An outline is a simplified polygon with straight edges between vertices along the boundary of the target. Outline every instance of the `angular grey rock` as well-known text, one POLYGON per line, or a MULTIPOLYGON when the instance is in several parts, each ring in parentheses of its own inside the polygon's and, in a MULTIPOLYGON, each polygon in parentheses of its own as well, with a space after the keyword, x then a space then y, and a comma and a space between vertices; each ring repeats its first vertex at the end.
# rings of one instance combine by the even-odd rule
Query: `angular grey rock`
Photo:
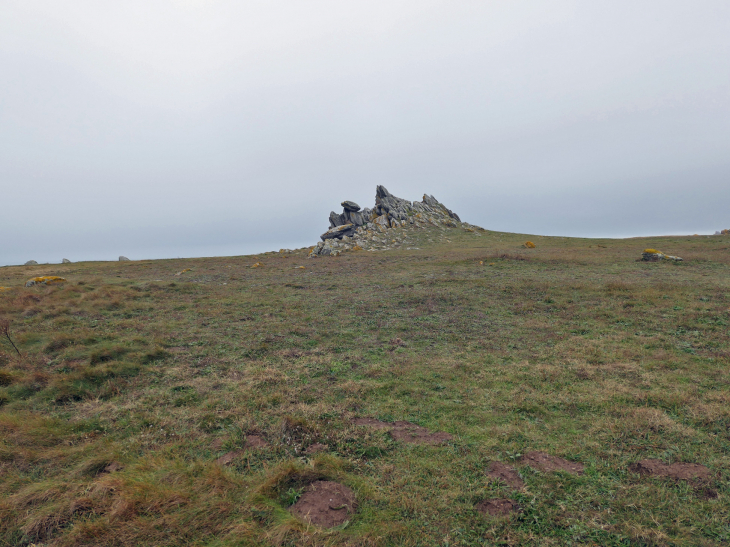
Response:
POLYGON ((347 222, 343 215, 338 214, 333 211, 329 215, 330 227, 332 228, 346 224, 347 222))
POLYGON ((119 260, 120 262, 123 261, 130 261, 130 259, 124 256, 119 256, 119 260))
POLYGON ((63 258, 62 261, 63 264, 68 264, 72 262, 69 259, 65 258, 63 258))
POLYGON ((25 266, 34 265, 38 265, 38 262, 34 260, 29 260, 24 264, 25 266))
POLYGON ((362 226, 365 222, 363 218, 361 213, 348 210, 345 210, 342 216, 344 216, 346 223, 350 223, 356 226, 362 226))
POLYGON ((356 228, 353 224, 345 224, 345 225, 334 227, 330 229, 326 232, 320 236, 323 241, 330 239, 340 239, 344 236, 351 236, 355 234, 356 228))
POLYGON ((341 205, 346 211, 357 212, 361 209, 359 205, 352 201, 346 201, 348 200, 341 202, 341 205))

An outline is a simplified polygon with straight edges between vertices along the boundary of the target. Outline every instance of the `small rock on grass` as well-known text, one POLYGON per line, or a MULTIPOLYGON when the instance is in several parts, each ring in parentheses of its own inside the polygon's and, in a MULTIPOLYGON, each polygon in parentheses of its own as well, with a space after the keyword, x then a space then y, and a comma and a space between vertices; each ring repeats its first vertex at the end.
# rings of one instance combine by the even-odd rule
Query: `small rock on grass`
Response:
POLYGON ((356 499, 353 491, 348 487, 333 481, 317 481, 306 487, 305 491, 296 503, 289 508, 290 512, 302 519, 324 528, 330 528, 344 524, 356 510, 356 499))
POLYGON ((29 280, 25 283, 25 287, 31 287, 35 285, 50 285, 55 284, 62 283, 66 282, 66 279, 61 277, 55 276, 39 276, 41 277, 36 277, 29 280))

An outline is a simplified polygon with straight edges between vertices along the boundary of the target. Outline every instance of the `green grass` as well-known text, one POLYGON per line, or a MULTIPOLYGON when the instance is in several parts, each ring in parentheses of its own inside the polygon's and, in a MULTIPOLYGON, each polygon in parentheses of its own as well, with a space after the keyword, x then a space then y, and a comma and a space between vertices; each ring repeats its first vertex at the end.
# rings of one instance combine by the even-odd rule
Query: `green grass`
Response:
POLYGON ((591 240, 431 229, 411 236, 419 250, 347 253, 339 257, 306 260, 302 254, 0 268, 0 285, 14 288, 0 293, 0 315, 11 321, 11 335, 24 356, 19 358, 6 340, 0 341, 0 545, 228 546, 303 545, 413 546, 530 545, 724 545, 730 542, 730 391, 727 368, 730 363, 730 240, 726 237, 664 237, 621 240, 591 240), (360 508, 346 527, 328 532, 301 522, 286 511, 310 481, 337 480, 355 490, 360 508), (394 442, 386 432, 352 426, 354 416, 408 421, 455 436, 442 446, 415 446, 394 442), (644 458, 702 463, 714 472, 712 484, 700 485, 635 475, 627 467, 644 458), (585 464, 584 476, 543 473, 519 464, 520 454, 536 449, 585 464), (516 493, 484 474, 493 459, 518 467, 527 488, 516 493), (518 502, 523 512, 500 518, 481 515, 473 508, 480 500, 506 496, 518 502), (268 448, 247 451, 226 468, 214 462, 222 454, 242 448, 251 434, 267 440, 268 448), (683 263, 637 262, 647 246, 684 257, 683 263), (57 274, 69 280, 64 285, 21 288, 28 277, 57 274), (314 442, 327 444, 330 451, 307 457, 303 451, 314 442), (111 462, 123 469, 105 472, 111 462), (521 247, 528 238, 537 249, 521 247))

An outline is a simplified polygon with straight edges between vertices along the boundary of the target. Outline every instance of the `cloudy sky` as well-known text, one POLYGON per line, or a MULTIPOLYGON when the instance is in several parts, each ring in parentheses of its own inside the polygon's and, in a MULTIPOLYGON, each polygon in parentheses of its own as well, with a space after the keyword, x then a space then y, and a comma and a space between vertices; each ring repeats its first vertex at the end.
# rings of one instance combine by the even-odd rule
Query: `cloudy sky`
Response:
POLYGON ((537 234, 612 237, 677 233, 710 233, 730 226, 730 5, 727 0, 498 0, 278 1, 154 0, 107 2, 92 0, 2 0, 0 20, 0 264, 70 260, 234 255, 312 244, 328 226, 327 215, 346 198, 371 207, 376 184, 384 184, 397 196, 413 200, 432 193, 465 220, 489 229, 537 234))

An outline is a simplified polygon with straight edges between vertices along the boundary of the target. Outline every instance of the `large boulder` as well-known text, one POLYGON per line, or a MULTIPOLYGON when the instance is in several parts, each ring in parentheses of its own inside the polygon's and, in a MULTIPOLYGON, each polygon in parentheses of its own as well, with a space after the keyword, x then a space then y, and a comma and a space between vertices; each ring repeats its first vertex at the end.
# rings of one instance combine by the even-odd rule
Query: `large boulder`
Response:
POLYGON ((340 204, 345 210, 346 211, 357 212, 361 209, 359 205, 352 201, 344 201, 340 204))
POLYGON ((337 214, 336 212, 332 211, 329 216, 330 228, 332 228, 343 225, 348 223, 345 218, 343 214, 337 214))
POLYGON ((125 261, 130 261, 130 259, 124 256, 119 256, 119 260, 120 262, 125 261))
POLYGON ((63 264, 69 264, 72 262, 69 259, 65 258, 63 258, 62 261, 63 264))
POLYGON ((27 266, 34 265, 38 265, 38 262, 34 260, 29 260, 23 265, 27 266))
POLYGON ((355 234, 356 228, 353 224, 345 224, 345 225, 334 227, 330 229, 326 232, 320 236, 323 241, 330 239, 341 239, 345 236, 351 236, 355 234))

